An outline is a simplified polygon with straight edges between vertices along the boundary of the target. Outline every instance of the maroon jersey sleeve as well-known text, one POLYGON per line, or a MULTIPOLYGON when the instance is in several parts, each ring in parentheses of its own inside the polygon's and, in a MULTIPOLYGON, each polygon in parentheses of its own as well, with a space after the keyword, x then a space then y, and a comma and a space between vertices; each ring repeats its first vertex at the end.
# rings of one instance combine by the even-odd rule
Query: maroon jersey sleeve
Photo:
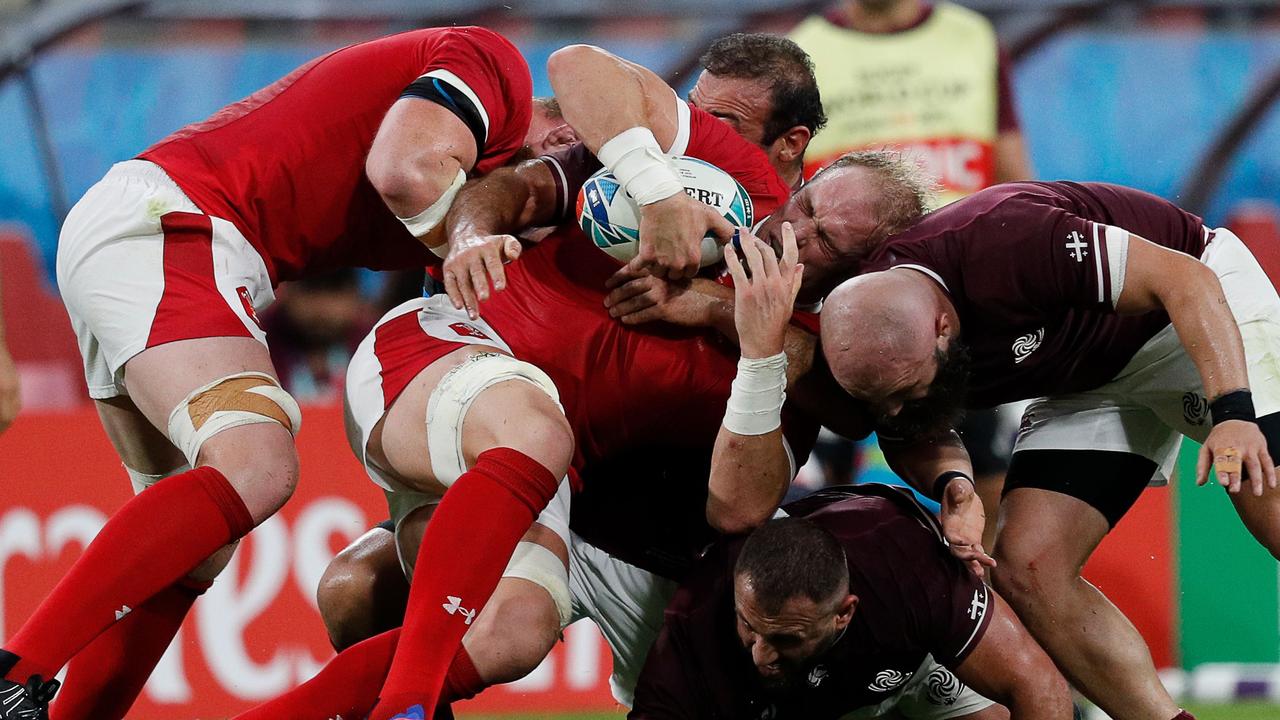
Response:
POLYGON ((422 46, 422 75, 427 78, 438 79, 464 94, 478 109, 484 129, 483 138, 474 172, 482 174, 507 163, 523 147, 532 114, 532 82, 527 63, 515 46, 498 33, 480 27, 459 27, 448 30, 446 35, 422 46))
POLYGON ((563 149, 536 159, 550 170, 555 184, 557 212, 554 220, 556 224, 575 220, 577 198, 581 188, 589 177, 603 166, 584 144, 578 143, 563 149))
POLYGON ((683 648, 682 624, 669 618, 649 651, 635 689, 634 706, 627 716, 628 720, 700 720, 701 716, 695 707, 698 694, 692 684, 692 680, 684 665, 691 653, 689 648, 683 648))

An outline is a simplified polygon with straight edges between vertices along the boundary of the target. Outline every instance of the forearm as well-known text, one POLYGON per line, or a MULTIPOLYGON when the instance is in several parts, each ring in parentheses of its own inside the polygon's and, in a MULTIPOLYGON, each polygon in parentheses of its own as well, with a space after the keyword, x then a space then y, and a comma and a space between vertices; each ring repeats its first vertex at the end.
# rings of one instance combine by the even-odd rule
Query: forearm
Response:
POLYGON ((1193 261, 1199 278, 1193 283, 1168 283, 1169 287, 1162 295, 1161 299, 1182 344, 1199 371, 1206 397, 1212 400, 1234 390, 1249 388, 1248 372, 1242 340, 1233 313, 1228 305, 1219 282, 1211 270, 1198 262, 1193 261))
POLYGON ((587 45, 572 45, 552 53, 547 65, 548 76, 565 119, 592 152, 597 153, 606 142, 624 131, 636 126, 649 128, 664 149, 674 140, 674 96, 669 87, 649 71, 596 47, 587 45))
POLYGON ((780 504, 791 480, 791 464, 786 452, 781 428, 762 435, 739 435, 722 427, 717 436, 708 488, 707 519, 718 532, 733 534, 746 532, 766 522, 780 504))
POLYGON ((941 494, 935 486, 940 476, 951 471, 961 473, 971 479, 973 474, 970 458, 958 434, 952 428, 948 430, 927 436, 901 439, 879 436, 879 443, 887 464, 900 477, 922 494, 931 497, 941 494))
POLYGON ((554 198, 554 181, 548 168, 541 162, 535 160, 513 167, 498 169, 481 179, 465 186, 454 202, 446 218, 445 225, 448 237, 514 234, 529 227, 535 227, 552 223, 557 210, 554 198))

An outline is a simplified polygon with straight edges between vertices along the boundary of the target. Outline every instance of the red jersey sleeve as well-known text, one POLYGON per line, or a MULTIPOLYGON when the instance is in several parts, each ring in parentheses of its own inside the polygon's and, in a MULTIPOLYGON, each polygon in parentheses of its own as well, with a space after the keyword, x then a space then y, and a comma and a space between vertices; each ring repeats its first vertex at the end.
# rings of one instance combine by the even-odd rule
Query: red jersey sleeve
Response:
POLYGON ((668 152, 674 155, 685 155, 706 161, 726 171, 741 184, 753 201, 756 222, 777 210, 790 197, 790 189, 774 168, 763 150, 740 136, 725 122, 697 108, 689 106, 683 100, 677 100, 679 124, 676 140, 668 152))
POLYGON ((532 114, 532 81, 526 61, 516 47, 500 34, 484 28, 474 27, 458 27, 445 30, 442 36, 433 36, 422 47, 422 76, 440 79, 464 94, 478 108, 484 128, 483 144, 478 155, 474 173, 482 174, 507 163, 524 145, 532 114))

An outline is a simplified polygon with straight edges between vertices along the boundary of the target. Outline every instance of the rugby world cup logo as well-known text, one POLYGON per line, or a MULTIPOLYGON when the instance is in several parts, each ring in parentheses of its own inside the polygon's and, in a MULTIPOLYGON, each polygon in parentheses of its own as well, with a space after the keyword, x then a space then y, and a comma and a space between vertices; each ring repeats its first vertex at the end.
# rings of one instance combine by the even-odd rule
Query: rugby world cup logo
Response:
POLYGON ((1018 337, 1012 344, 1012 349, 1015 364, 1019 364, 1023 361, 1040 346, 1043 341, 1045 334, 1045 329, 1043 327, 1035 331, 1018 337))
POLYGON ((868 685, 868 689, 873 692, 888 692, 897 688, 907 681, 913 674, 913 672, 903 672, 892 669, 887 669, 879 672, 872 683, 868 685))

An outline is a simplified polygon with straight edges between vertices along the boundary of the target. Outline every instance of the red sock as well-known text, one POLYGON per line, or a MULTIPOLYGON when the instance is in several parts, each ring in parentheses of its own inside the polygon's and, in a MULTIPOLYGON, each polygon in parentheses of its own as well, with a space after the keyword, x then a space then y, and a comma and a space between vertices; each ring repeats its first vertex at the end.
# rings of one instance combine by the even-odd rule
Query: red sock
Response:
POLYGON ((364 718, 377 701, 378 691, 384 680, 397 646, 401 629, 394 629, 360 642, 339 653, 314 677, 286 694, 237 716, 232 720, 315 720, 322 717, 364 718))
POLYGON ((481 678, 469 654, 464 645, 460 644, 446 675, 440 698, 442 703, 451 703, 456 701, 470 699, 488 686, 481 678))
POLYGON ((179 581, 150 598, 94 640, 70 661, 64 688, 51 709, 52 720, 121 720, 135 701, 153 670, 176 634, 195 600, 210 585, 179 581))
POLYGON ((403 636, 371 720, 388 720, 416 705, 422 706, 424 717, 432 717, 448 670, 470 621, 490 597, 520 538, 555 494, 559 480, 535 460, 510 448, 497 448, 481 453, 474 466, 451 486, 427 526, 418 556, 430 561, 419 564, 410 591, 403 636))
POLYGON ((252 517, 232 486, 220 472, 210 467, 202 467, 168 478, 130 500, 112 517, 65 576, 4 648, 20 659, 11 667, 0 667, 7 679, 23 683, 33 673, 52 678, 70 659, 103 632, 154 595, 175 582, 224 545, 243 537, 253 526, 252 517))

